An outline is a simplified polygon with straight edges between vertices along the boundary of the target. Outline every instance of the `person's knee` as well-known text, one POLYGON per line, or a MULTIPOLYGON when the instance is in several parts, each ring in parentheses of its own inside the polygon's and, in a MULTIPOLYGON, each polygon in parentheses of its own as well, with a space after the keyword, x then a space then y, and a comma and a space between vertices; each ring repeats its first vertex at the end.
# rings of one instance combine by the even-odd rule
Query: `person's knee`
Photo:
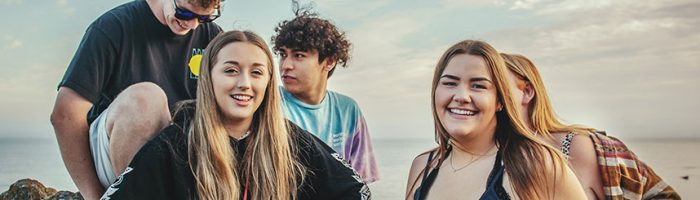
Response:
POLYGON ((167 107, 167 97, 164 91, 157 85, 153 83, 149 82, 143 82, 135 84, 128 87, 120 94, 128 104, 145 109, 154 108, 158 108, 167 107))
POLYGON ((148 82, 142 82, 130 86, 120 93, 107 111, 107 125, 108 135, 111 137, 116 128, 116 132, 125 132, 119 130, 128 130, 126 134, 136 134, 144 136, 149 136, 153 134, 153 129, 157 130, 169 122, 170 118, 170 113, 166 94, 158 85, 148 82), (141 131, 134 131, 134 129, 145 129, 141 131))

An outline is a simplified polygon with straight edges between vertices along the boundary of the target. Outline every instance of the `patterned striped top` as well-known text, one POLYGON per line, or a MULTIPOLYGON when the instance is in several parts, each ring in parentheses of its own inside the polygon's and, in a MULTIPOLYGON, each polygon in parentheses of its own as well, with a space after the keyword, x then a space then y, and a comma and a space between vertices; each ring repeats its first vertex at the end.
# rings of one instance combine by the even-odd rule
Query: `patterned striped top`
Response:
POLYGON ((604 132, 599 133, 591 133, 590 136, 594 143, 603 182, 606 199, 611 200, 615 200, 630 199, 634 200, 649 199, 681 199, 678 193, 659 176, 647 165, 643 162, 631 151, 627 147, 623 142, 618 139, 611 136, 606 136, 604 132))

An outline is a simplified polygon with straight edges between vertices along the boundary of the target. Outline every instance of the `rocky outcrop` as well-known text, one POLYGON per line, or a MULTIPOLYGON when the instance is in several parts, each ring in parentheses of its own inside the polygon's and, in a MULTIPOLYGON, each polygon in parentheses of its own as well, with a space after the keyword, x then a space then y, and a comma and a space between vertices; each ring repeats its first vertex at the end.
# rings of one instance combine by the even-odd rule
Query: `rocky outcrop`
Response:
POLYGON ((81 200, 83 199, 79 192, 75 193, 68 191, 58 191, 55 189, 50 187, 46 187, 40 182, 36 180, 30 179, 22 179, 12 184, 8 190, 0 194, 0 200, 65 200, 81 200))

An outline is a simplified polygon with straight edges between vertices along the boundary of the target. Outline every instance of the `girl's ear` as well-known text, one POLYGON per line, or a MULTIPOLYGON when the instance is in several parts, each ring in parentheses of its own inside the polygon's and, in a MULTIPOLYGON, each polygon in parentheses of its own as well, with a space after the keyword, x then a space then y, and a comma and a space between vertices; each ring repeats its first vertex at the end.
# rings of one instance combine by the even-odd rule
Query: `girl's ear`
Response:
POLYGON ((535 91, 533 86, 530 82, 526 82, 523 92, 522 105, 529 105, 535 95, 535 91))

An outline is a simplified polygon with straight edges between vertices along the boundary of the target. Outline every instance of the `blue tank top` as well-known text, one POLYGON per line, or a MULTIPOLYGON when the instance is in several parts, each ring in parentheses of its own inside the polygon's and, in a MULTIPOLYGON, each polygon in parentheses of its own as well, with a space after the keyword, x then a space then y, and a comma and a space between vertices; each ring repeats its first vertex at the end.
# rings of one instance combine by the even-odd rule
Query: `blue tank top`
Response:
MULTIPOLYGON (((505 190, 502 185, 505 168, 502 163, 501 158, 501 153, 498 151, 494 165, 491 171, 486 183, 487 187, 485 191, 480 198, 480 200, 510 200, 510 197, 505 190)), ((434 182, 442 163, 439 163, 433 170, 429 171, 430 169, 429 165, 433 158, 434 151, 430 152, 428 160, 423 174, 421 183, 419 187, 415 192, 414 196, 414 200, 423 200, 426 198, 431 186, 434 182)), ((452 149, 448 148, 445 158, 450 154, 452 149)))

